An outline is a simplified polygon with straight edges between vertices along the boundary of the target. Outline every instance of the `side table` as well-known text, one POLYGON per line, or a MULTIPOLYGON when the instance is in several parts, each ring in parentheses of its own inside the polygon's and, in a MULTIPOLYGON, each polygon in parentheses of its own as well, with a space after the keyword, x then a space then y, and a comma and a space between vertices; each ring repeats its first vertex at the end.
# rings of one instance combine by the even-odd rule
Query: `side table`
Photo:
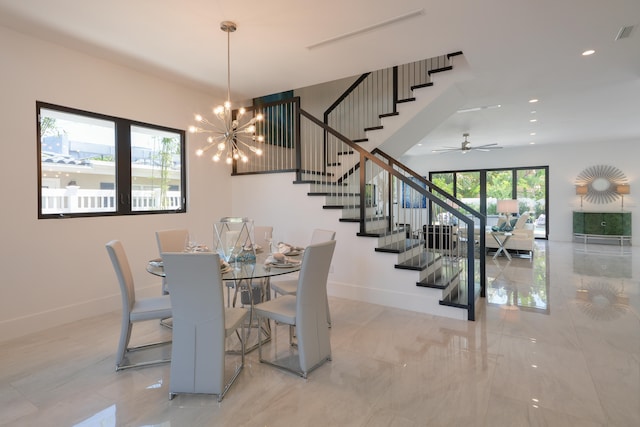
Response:
POLYGON ((502 253, 506 256, 508 260, 512 259, 508 251, 505 247, 506 244, 513 234, 514 233, 508 232, 492 231, 491 234, 494 239, 497 243, 499 247, 495 254, 494 253, 493 260, 502 253))

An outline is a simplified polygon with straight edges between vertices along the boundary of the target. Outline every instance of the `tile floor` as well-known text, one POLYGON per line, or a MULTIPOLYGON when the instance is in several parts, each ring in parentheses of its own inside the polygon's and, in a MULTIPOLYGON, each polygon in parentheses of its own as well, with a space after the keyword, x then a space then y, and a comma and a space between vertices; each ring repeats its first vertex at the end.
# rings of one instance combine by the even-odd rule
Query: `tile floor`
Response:
MULTIPOLYGON (((307 381, 259 363, 257 351, 248 355, 246 368, 220 405, 214 396, 182 395, 168 401, 169 364, 114 373, 114 354, 119 332, 119 312, 112 313, 0 344, 0 426, 437 426, 640 426, 640 308, 639 283, 640 250, 603 245, 538 242, 534 259, 487 259, 489 286, 476 322, 463 322, 331 297, 333 360, 312 373, 307 381)), ((169 333, 154 321, 134 327, 134 339, 161 338, 169 333)))

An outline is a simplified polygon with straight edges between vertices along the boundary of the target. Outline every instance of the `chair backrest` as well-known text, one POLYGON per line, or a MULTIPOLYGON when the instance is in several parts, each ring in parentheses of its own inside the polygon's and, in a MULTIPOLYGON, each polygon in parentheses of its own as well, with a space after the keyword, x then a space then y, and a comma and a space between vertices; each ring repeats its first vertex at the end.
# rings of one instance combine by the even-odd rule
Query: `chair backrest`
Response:
POLYGON ((224 387, 225 321, 225 313, 219 255, 213 252, 177 253, 164 252, 162 256, 171 299, 173 319, 173 336, 171 378, 171 389, 183 391, 221 393, 224 387), (194 378, 194 372, 198 373, 194 378))
POLYGON ((168 252, 181 252, 185 250, 186 245, 189 235, 189 231, 186 229, 169 229, 163 230, 156 231, 156 237, 159 253, 168 252))
POLYGON ((325 242, 332 240, 335 240, 335 236, 336 232, 331 230, 314 229, 312 235, 310 245, 325 242))
POLYGON ((301 369, 305 371, 310 369, 330 355, 329 329, 327 322, 327 280, 333 254, 335 249, 336 241, 331 240, 308 246, 304 251, 301 270, 299 275, 296 296, 296 328, 298 339, 298 345, 301 369))
POLYGON ((267 235, 269 239, 273 237, 273 226, 254 226, 254 239, 253 243, 258 245, 267 251, 271 249, 268 247, 269 241, 267 235))
POLYGON ((523 213, 518 219, 514 226, 514 229, 518 230, 519 229, 524 229, 527 222, 529 218, 529 213, 523 213))
POLYGON ((123 313, 129 313, 132 309, 135 302, 135 293, 134 282, 127 256, 122 243, 118 240, 112 240, 106 244, 106 248, 109 255, 119 282, 122 297, 123 313))

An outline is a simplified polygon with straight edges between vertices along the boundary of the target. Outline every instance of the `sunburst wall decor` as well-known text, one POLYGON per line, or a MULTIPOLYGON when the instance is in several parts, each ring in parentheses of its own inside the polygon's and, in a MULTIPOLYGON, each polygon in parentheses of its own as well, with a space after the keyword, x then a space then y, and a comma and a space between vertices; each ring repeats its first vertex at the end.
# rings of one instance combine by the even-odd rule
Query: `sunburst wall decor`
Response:
POLYGON ((624 173, 615 167, 604 165, 595 165, 587 168, 580 173, 576 180, 576 185, 581 186, 586 186, 588 190, 584 198, 587 202, 597 204, 602 204, 614 202, 621 197, 616 191, 617 185, 629 183, 624 173))

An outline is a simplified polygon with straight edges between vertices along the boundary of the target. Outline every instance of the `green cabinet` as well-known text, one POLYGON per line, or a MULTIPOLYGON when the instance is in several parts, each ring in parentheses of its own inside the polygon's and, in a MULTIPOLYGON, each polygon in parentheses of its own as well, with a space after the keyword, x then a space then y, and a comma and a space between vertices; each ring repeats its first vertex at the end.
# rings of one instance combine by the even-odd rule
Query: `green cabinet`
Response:
POLYGON ((631 212, 587 212, 577 211, 573 213, 573 230, 574 236, 584 238, 585 243, 588 238, 613 238, 620 239, 621 245, 626 240, 630 241, 632 233, 631 228, 631 212))

